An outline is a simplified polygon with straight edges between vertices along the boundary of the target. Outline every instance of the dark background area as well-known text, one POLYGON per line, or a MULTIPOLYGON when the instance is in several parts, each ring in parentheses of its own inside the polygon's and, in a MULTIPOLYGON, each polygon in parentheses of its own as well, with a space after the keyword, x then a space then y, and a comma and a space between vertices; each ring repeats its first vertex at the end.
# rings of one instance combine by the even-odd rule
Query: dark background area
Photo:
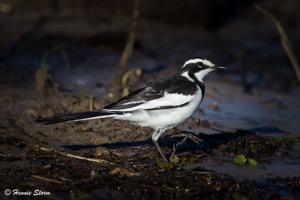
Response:
MULTIPOLYGON (((291 65, 280 44, 280 40, 276 27, 252 6, 256 1, 190 1, 184 2, 179 1, 141 1, 139 24, 134 54, 136 54, 161 60, 166 64, 172 62, 181 63, 189 58, 197 56, 207 58, 224 65, 230 65, 233 72, 240 73, 243 84, 267 85, 284 91, 297 82, 291 65), (247 71, 256 73, 253 78, 245 77, 247 71)), ((133 6, 133 1, 91 1, 79 0, 74 2, 49 0, 28 2, 19 0, 20 1, 1 1, 1 12, 0 59, 2 72, 16 66, 37 69, 41 58, 45 52, 57 45, 63 45, 70 57, 71 66, 75 67, 84 59, 89 57, 91 49, 108 50, 116 54, 121 53, 125 44, 133 6), (17 56, 32 52, 36 58, 27 57, 25 62, 17 56), (78 45, 78 49, 67 45, 78 45)), ((297 57, 299 50, 299 15, 297 11, 300 2, 291 0, 284 3, 277 1, 257 1, 276 16, 286 30, 297 57)), ((49 66, 55 68, 55 64, 49 66)))
POLYGON ((214 63, 227 67, 227 71, 210 73, 205 79, 206 95, 200 107, 193 116, 177 128, 194 133, 205 141, 198 145, 190 141, 180 149, 173 151, 175 140, 168 137, 179 130, 171 130, 159 142, 167 156, 175 155, 179 162, 165 165, 160 162, 159 156, 149 138, 153 132, 148 128, 140 128, 121 121, 106 119, 46 126, 38 125, 32 122, 39 116, 48 116, 100 108, 116 99, 118 92, 107 93, 106 89, 115 78, 130 25, 134 1, 111 0, 78 0, 74 1, 44 0, 0 0, 0 190, 0 199, 7 198, 2 192, 6 189, 26 191, 43 190, 51 193, 50 199, 203 199, 298 199, 300 189, 300 152, 299 148, 300 98, 299 83, 291 63, 281 44, 280 37, 274 24, 252 5, 256 3, 274 14, 285 30, 297 58, 300 59, 300 1, 294 0, 229 1, 215 0, 164 1, 154 0, 141 0, 134 49, 127 65, 132 72, 141 71, 141 76, 130 76, 128 83, 129 89, 133 90, 156 78, 172 74, 188 59, 197 57, 209 59, 214 63), (232 161, 239 154, 256 160, 259 166, 237 165, 232 161), (41 94, 38 88, 37 70, 45 68, 50 72, 44 78, 48 81, 41 94), (93 159, 102 159, 112 164, 91 162, 68 157, 66 153, 93 159))

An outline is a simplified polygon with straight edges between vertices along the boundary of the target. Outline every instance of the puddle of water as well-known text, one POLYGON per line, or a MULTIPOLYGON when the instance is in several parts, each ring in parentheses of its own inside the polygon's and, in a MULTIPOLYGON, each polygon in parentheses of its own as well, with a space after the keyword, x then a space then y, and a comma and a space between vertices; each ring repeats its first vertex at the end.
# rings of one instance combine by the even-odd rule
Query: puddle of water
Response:
MULTIPOLYGON (((240 129, 250 129, 254 127, 264 127, 271 126, 300 136, 299 128, 300 120, 300 90, 299 88, 292 92, 284 94, 271 91, 255 89, 252 94, 247 94, 243 93, 241 87, 220 82, 215 82, 208 81, 207 86, 207 93, 200 107, 204 110, 203 119, 209 121, 214 122, 222 127, 229 130, 240 129), (218 109, 213 108, 212 104, 217 104, 218 109)), ((201 131, 201 127, 199 127, 199 131, 201 131)))
POLYGON ((233 158, 223 157, 214 157, 213 160, 203 160, 200 162, 195 164, 191 164, 184 167, 186 169, 191 170, 200 167, 207 169, 213 170, 219 173, 229 174, 231 176, 240 180, 250 179, 251 180, 259 180, 278 177, 284 178, 289 177, 293 177, 300 174, 300 159, 286 161, 282 160, 282 161, 277 160, 270 163, 262 163, 256 166, 244 165, 238 165, 233 163, 233 158))

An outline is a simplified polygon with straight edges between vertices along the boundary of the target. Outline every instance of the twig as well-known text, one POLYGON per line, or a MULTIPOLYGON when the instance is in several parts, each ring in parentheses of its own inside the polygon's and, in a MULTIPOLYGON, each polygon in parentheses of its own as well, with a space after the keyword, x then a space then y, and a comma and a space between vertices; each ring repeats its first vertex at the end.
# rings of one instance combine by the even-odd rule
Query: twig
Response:
MULTIPOLYGON (((131 24, 130 29, 128 35, 127 41, 124 49, 119 63, 119 69, 123 69, 128 67, 127 66, 129 58, 132 54, 133 48, 135 41, 136 32, 137 24, 139 16, 139 4, 140 0, 135 0, 134 3, 134 7, 133 11, 131 24)), ((124 69, 123 73, 125 71, 124 69)))
POLYGON ((119 86, 121 83, 123 75, 128 71, 128 61, 132 54, 136 36, 136 32, 139 15, 139 8, 140 0, 134 0, 134 4, 133 9, 132 18, 129 30, 128 35, 124 49, 122 53, 122 55, 119 62, 118 71, 115 80, 112 84, 112 88, 115 86, 119 86))
POLYGON ((278 31, 281 39, 281 44, 290 60, 294 69, 295 70, 298 81, 300 82, 300 67, 297 59, 294 52, 293 53, 292 47, 290 41, 283 28, 281 24, 271 12, 263 8, 257 4, 254 4, 254 7, 261 12, 274 24, 278 31))
POLYGON ((81 160, 85 160, 90 162, 94 162, 102 164, 110 164, 110 165, 114 164, 114 163, 101 159, 86 158, 86 157, 79 156, 67 153, 56 150, 53 148, 48 147, 44 147, 37 145, 29 145, 29 147, 35 150, 47 152, 52 152, 66 157, 73 158, 81 160))
POLYGON ((40 176, 36 175, 32 175, 33 178, 36 178, 41 180, 55 183, 62 184, 64 183, 62 181, 58 181, 53 179, 47 178, 40 176))
POLYGON ((131 23, 129 29, 127 38, 125 46, 123 50, 122 55, 119 62, 117 74, 114 79, 105 92, 107 94, 104 96, 113 97, 116 99, 120 97, 123 92, 124 94, 124 87, 126 91, 127 86, 122 85, 122 79, 124 75, 128 70, 128 61, 132 54, 136 36, 136 32, 139 16, 140 11, 139 10, 140 0, 134 0, 133 11, 131 19, 131 23))

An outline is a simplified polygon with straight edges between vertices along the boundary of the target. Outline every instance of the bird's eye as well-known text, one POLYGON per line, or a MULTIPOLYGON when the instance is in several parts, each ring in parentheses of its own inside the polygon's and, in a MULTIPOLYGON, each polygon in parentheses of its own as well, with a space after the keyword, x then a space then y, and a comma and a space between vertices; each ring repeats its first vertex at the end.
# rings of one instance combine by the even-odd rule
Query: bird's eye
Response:
POLYGON ((202 62, 198 62, 197 64, 200 68, 201 66, 202 68, 203 64, 202 62))

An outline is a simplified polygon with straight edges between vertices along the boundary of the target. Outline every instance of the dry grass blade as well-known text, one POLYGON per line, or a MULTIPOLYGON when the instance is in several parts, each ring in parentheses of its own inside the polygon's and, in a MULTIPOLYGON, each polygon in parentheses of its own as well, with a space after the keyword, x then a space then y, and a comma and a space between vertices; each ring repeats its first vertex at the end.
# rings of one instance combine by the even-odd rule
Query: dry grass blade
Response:
POLYGON ((300 83, 300 68, 299 63, 296 57, 294 51, 293 53, 292 47, 290 41, 283 28, 281 24, 271 12, 263 8, 257 4, 254 4, 254 7, 261 12, 274 24, 278 31, 281 39, 281 44, 290 60, 296 73, 297 78, 300 83))
POLYGON ((44 147, 37 145, 29 145, 30 147, 31 148, 35 150, 47 152, 51 152, 67 157, 76 159, 83 160, 91 162, 93 162, 101 164, 106 164, 113 165, 114 163, 101 159, 98 159, 88 158, 80 156, 67 153, 56 150, 53 148, 48 147, 44 147))
POLYGON ((94 109, 94 100, 93 96, 90 96, 89 105, 90 112, 91 111, 95 110, 94 109))
POLYGON ((48 178, 47 178, 40 176, 36 175, 32 175, 32 177, 37 179, 45 181, 50 182, 61 184, 63 184, 63 182, 61 181, 56 180, 48 178))
POLYGON ((77 159, 84 160, 92 162, 94 162, 102 164, 113 164, 113 163, 102 159, 98 159, 88 158, 80 156, 75 155, 62 152, 58 151, 54 151, 57 153, 63 156, 77 159))

